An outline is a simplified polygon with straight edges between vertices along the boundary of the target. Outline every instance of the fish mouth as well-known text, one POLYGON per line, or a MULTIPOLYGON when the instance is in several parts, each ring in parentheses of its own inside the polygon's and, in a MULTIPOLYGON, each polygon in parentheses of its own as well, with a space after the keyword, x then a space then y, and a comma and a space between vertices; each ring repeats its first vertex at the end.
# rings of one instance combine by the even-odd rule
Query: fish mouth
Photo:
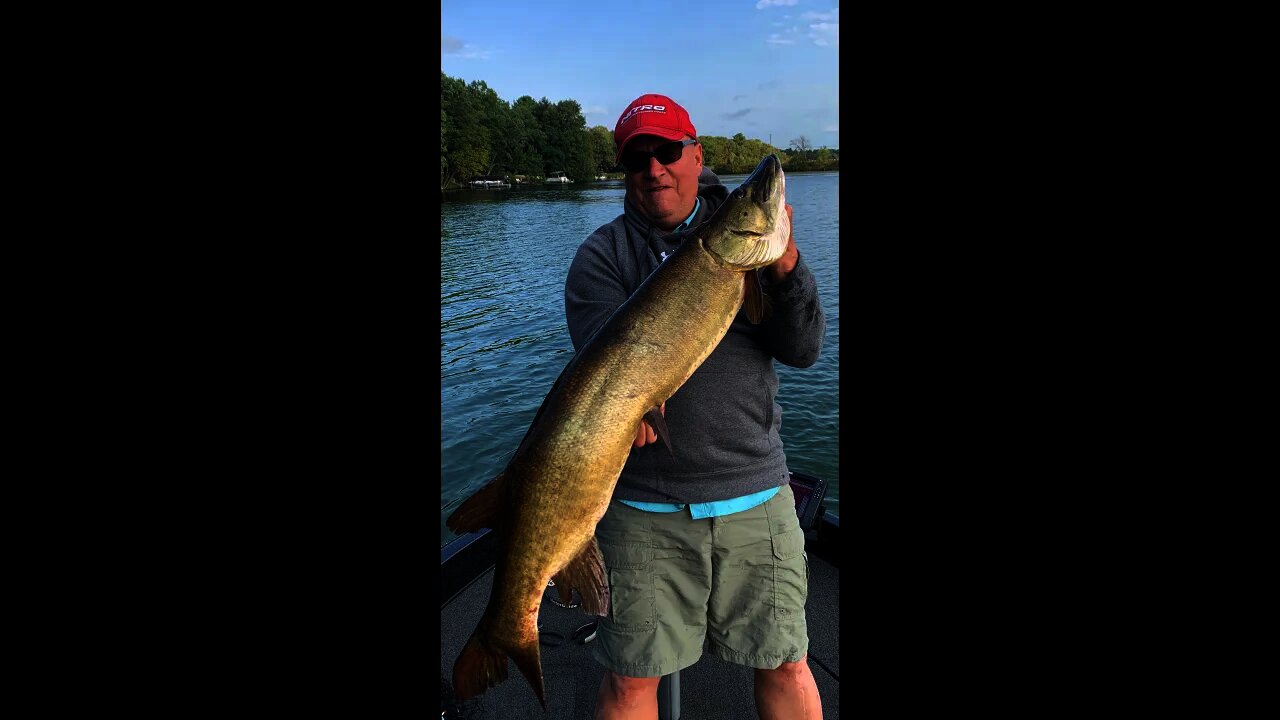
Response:
POLYGON ((770 154, 762 160, 743 183, 742 187, 748 190, 754 201, 767 205, 776 193, 782 191, 781 180, 781 164, 776 155, 770 154))
POLYGON ((785 252, 790 237, 790 220, 785 211, 785 179, 777 155, 769 155, 762 160, 743 183, 729 194, 727 199, 704 224, 701 231, 705 248, 721 266, 741 270, 747 270, 763 267, 773 262, 785 252))

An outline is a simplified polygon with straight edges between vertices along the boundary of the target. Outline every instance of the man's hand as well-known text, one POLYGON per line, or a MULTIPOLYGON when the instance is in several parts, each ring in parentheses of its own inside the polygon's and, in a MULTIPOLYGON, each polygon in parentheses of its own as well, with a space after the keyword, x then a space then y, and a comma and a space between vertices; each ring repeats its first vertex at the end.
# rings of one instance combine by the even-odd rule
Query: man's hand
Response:
MULTIPOLYGON (((780 282, 786 278, 794 268, 798 260, 798 251, 794 239, 794 223, 789 223, 791 230, 789 234, 787 248, 779 259, 767 267, 770 278, 775 283, 780 282)), ((790 222, 793 212, 791 204, 785 204, 785 209, 790 222)))
MULTIPOLYGON (((638 431, 635 439, 633 442, 633 447, 640 448, 646 445, 657 441, 657 435, 653 428, 646 422, 642 420, 639 425, 638 431)), ((659 408, 661 414, 665 417, 665 400, 659 408)))

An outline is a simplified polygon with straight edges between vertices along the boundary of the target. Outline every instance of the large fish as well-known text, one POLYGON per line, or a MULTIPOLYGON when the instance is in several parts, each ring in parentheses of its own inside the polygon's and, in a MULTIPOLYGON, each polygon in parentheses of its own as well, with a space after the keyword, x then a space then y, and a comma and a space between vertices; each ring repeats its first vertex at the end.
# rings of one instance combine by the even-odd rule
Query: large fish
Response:
POLYGON ((617 480, 627 460, 641 419, 649 419, 666 444, 672 443, 657 407, 675 393, 717 346, 744 305, 752 322, 761 321, 764 301, 754 270, 775 262, 787 247, 791 224, 784 206, 784 175, 777 157, 769 154, 708 220, 681 244, 610 317, 572 359, 550 391, 505 470, 461 505, 446 523, 457 534, 493 527, 501 544, 489 600, 481 620, 454 665, 453 686, 461 702, 507 679, 507 657, 513 659, 546 710, 537 623, 540 603, 551 578, 566 602, 576 589, 587 612, 603 616, 608 614, 609 593, 603 560, 593 533, 609 504, 617 480))

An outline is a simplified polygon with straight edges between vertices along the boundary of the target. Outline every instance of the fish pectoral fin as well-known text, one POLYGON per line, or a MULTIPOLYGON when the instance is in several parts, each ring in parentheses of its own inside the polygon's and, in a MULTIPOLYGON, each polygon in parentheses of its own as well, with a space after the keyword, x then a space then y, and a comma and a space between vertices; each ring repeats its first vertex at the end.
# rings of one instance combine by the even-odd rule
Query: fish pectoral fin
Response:
POLYGON ((654 430, 656 435, 664 442, 673 459, 674 457, 669 431, 665 423, 665 419, 661 411, 661 407, 654 407, 645 414, 644 418, 654 430))
POLYGON ((483 528, 494 528, 505 494, 504 473, 499 473, 496 477, 460 505, 446 520, 446 526, 456 534, 478 531, 483 528))
POLYGON ((753 324, 760 324, 767 316, 769 309, 769 301, 762 288, 758 270, 753 270, 745 273, 744 305, 749 321, 753 324))
POLYGON ((609 603, 609 590, 603 558, 596 539, 592 536, 582 550, 552 578, 559 591, 562 602, 567 604, 571 598, 571 590, 576 590, 582 600, 582 607, 586 612, 604 617, 608 615, 609 603))

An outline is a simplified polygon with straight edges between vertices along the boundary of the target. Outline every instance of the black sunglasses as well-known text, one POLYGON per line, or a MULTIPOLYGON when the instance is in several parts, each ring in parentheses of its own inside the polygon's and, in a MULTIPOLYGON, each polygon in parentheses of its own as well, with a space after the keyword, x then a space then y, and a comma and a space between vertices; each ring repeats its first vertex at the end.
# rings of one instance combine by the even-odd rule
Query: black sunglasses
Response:
POLYGON ((656 158, 662 165, 668 165, 679 160, 682 156, 684 147, 698 143, 696 139, 687 139, 682 141, 675 141, 657 146, 653 151, 629 150, 621 156, 621 163, 628 172, 640 172, 649 167, 650 158, 656 158))

